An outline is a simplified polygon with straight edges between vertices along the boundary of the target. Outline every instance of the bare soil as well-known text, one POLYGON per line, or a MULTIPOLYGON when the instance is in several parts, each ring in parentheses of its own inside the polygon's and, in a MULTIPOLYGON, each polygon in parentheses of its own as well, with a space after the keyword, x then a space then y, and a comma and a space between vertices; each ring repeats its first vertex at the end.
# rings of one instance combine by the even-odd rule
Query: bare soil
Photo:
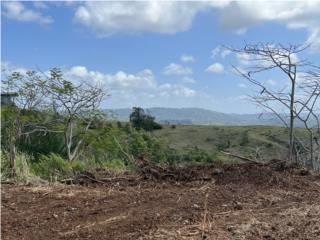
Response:
POLYGON ((320 176, 304 171, 293 169, 277 169, 270 166, 264 166, 253 164, 244 164, 236 166, 195 166, 171 171, 165 179, 150 179, 144 176, 127 174, 116 176, 109 172, 100 170, 91 176, 81 176, 74 185, 59 184, 35 186, 23 186, 3 184, 1 190, 2 197, 1 206, 1 229, 2 239, 157 239, 300 239, 320 239, 320 176))

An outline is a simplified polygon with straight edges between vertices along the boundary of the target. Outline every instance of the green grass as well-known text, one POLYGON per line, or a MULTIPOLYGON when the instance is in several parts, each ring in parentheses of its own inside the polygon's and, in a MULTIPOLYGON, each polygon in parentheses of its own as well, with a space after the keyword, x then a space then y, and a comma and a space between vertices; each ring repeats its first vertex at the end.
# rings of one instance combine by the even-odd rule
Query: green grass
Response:
MULTIPOLYGON (((284 159, 287 154, 287 148, 288 130, 282 127, 266 126, 210 126, 188 125, 178 125, 174 128, 168 126, 164 126, 163 129, 155 131, 154 135, 164 137, 172 148, 182 151, 186 148, 195 147, 195 146, 212 154, 216 154, 219 159, 222 158, 229 160, 231 159, 227 158, 218 153, 222 150, 238 154, 259 160, 260 157, 266 160, 277 158, 278 159, 284 159)), ((298 135, 303 136, 306 132, 302 129, 296 129, 298 135)))

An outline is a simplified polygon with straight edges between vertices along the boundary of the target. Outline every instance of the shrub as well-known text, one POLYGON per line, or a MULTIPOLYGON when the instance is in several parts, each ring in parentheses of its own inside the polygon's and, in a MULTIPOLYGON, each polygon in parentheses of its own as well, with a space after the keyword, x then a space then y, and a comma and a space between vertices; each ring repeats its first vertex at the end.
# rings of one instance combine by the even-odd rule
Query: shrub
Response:
POLYGON ((57 154, 52 153, 48 155, 41 155, 38 162, 34 164, 33 165, 33 169, 36 175, 40 176, 41 178, 49 180, 53 177, 62 178, 72 175, 72 169, 71 164, 64 159, 59 155, 57 154))
POLYGON ((222 139, 220 139, 219 143, 217 145, 217 149, 220 151, 222 151, 230 147, 231 145, 231 144, 230 140, 222 139))
MULTIPOLYGON (((27 183, 33 180, 35 177, 31 170, 30 166, 31 158, 30 156, 24 153, 20 152, 16 154, 16 173, 15 180, 19 181, 20 182, 25 182, 27 183)), ((1 151, 1 180, 4 180, 9 179, 10 175, 11 177, 11 172, 8 153, 4 151, 1 151)))
POLYGON ((74 161, 70 163, 71 168, 74 174, 75 173, 81 173, 85 171, 86 169, 86 168, 85 164, 78 160, 74 160, 74 161))
POLYGON ((240 146, 247 146, 249 143, 249 138, 248 131, 245 131, 244 133, 243 131, 240 142, 240 146))

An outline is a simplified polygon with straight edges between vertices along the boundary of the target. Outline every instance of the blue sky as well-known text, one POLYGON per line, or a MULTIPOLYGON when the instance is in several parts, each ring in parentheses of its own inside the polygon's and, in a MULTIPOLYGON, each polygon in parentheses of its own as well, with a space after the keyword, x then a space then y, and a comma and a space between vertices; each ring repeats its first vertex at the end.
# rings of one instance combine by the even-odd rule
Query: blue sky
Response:
MULTIPOLYGON (((247 56, 240 56, 226 51, 220 45, 228 45, 241 48, 245 43, 270 42, 287 44, 312 43, 311 47, 303 56, 315 62, 319 60, 320 46, 320 1, 293 2, 283 1, 275 2, 257 1, 253 2, 245 1, 232 2, 228 1, 212 2, 1 2, 1 25, 1 57, 2 65, 9 69, 39 69, 45 71, 53 67, 61 67, 65 72, 67 78, 77 80, 82 79, 103 82, 107 90, 111 95, 102 105, 107 108, 116 108, 137 106, 148 107, 200 107, 224 112, 245 113, 260 112, 257 108, 245 99, 245 95, 252 91, 249 83, 234 74, 230 64, 243 68, 248 66, 247 56)), ((281 75, 266 73, 260 77, 275 87, 280 87, 284 82, 281 75)))

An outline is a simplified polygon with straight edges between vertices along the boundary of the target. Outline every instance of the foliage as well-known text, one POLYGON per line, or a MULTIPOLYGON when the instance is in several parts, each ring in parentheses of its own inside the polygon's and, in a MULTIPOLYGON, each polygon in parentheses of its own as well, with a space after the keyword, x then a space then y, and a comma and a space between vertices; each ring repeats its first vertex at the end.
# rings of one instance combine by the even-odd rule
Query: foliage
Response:
POLYGON ((242 134, 240 142, 240 146, 247 146, 249 143, 249 136, 248 131, 244 131, 242 134))
POLYGON ((50 76, 45 86, 52 100, 52 104, 54 112, 59 113, 65 117, 65 121, 63 121, 63 130, 65 147, 68 160, 72 161, 77 158, 83 143, 84 136, 90 128, 96 128, 101 125, 101 121, 104 116, 102 112, 98 108, 105 94, 102 87, 98 84, 94 85, 88 82, 80 81, 75 83, 65 79, 61 70, 56 68, 50 70, 50 76))
POLYGON ((147 131, 150 131, 160 129, 163 127, 155 121, 155 117, 145 113, 145 112, 142 108, 138 107, 134 107, 132 112, 129 117, 131 125, 138 130, 143 129, 147 131))
MULTIPOLYGON (((16 157, 16 173, 15 180, 27 183, 31 181, 35 178, 34 174, 32 173, 30 165, 31 165, 31 160, 30 156, 24 153, 19 152, 16 157)), ((1 180, 5 180, 10 178, 11 177, 11 173, 9 155, 6 151, 1 151, 1 180)))
POLYGON ((41 155, 39 161, 32 166, 33 169, 35 173, 44 179, 50 180, 54 177, 58 177, 58 178, 71 175, 72 173, 72 168, 70 164, 58 154, 50 153, 52 154, 46 155, 41 155))
POLYGON ((209 163, 215 160, 215 155, 213 154, 209 154, 208 152, 197 147, 190 147, 183 149, 183 151, 178 151, 174 149, 170 149, 172 150, 168 153, 168 160, 167 160, 170 165, 184 164, 203 163, 209 163))

